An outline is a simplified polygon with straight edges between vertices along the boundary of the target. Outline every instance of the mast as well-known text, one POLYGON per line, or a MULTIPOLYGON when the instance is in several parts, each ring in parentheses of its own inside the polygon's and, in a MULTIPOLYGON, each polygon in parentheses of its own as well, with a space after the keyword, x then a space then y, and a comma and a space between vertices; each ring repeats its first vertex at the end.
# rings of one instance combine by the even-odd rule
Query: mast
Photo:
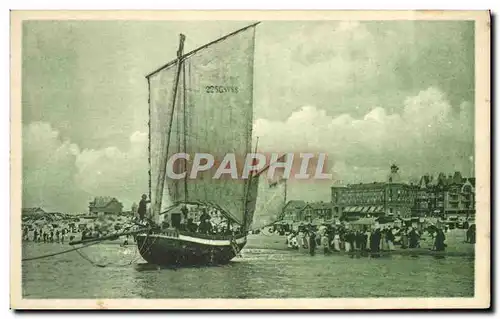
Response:
POLYGON ((284 217, 286 204, 287 202, 287 179, 285 179, 284 182, 284 201, 282 210, 281 215, 282 220, 284 217))
MULTIPOLYGON (((187 119, 186 114, 187 100, 186 91, 187 93, 186 82, 186 66, 184 61, 182 62, 183 84, 183 131, 182 129, 183 135, 183 152, 186 153, 187 151, 187 138, 186 140, 187 132, 187 122, 186 124, 187 119)), ((188 200, 187 176, 187 173, 186 172, 184 179, 184 201, 187 202, 188 200)), ((187 171, 187 162, 188 161, 184 160, 184 171, 187 171)))
POLYGON ((284 203, 286 206, 287 198, 287 179, 285 179, 284 184, 284 203))
MULTIPOLYGON (((152 191, 151 193, 152 185, 151 164, 151 86, 149 78, 148 80, 148 132, 148 167, 149 165, 148 174, 148 197, 151 201, 152 195, 152 191)), ((152 210, 148 215, 152 214, 152 210)))
MULTIPOLYGON (((168 152, 170 141, 170 137, 173 119, 178 87, 179 83, 179 78, 181 70, 182 59, 184 46, 185 36, 184 34, 180 34, 179 47, 177 54, 177 68, 173 88, 172 102, 171 104, 169 122, 169 127, 168 132, 166 138, 166 150, 165 154, 168 154, 168 152)), ((158 186, 157 190, 160 189, 157 199, 156 197, 152 213, 154 218, 156 215, 161 213, 161 207, 164 187, 167 162, 167 156, 165 156, 160 159, 161 161, 160 168, 161 166, 160 177, 158 181, 158 186)))

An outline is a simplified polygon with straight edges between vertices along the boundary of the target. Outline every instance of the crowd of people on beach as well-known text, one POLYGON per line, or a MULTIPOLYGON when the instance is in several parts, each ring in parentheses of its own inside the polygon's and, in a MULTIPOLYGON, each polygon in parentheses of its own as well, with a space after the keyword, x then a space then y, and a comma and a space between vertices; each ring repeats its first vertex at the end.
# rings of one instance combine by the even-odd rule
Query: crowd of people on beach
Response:
MULTIPOLYGON (((378 253, 381 251, 390 251, 395 250, 395 245, 400 245, 402 249, 413 248, 420 248, 420 241, 423 232, 414 227, 398 226, 379 226, 371 228, 366 226, 360 229, 353 229, 346 225, 328 225, 320 227, 309 225, 302 225, 295 231, 291 231, 286 234, 286 243, 289 248, 294 249, 309 249, 311 255, 315 255, 316 247, 321 247, 325 254, 344 251, 349 253, 357 251, 363 253, 363 252, 378 253)), ((433 245, 432 250, 439 251, 444 251, 446 247, 445 241, 446 237, 443 229, 435 227, 430 227, 424 230, 428 232, 433 241, 433 245)))
POLYGON ((31 228, 27 226, 23 226, 22 237, 23 241, 28 241, 48 243, 65 243, 66 240, 73 240, 75 236, 72 234, 76 233, 76 229, 64 228, 61 229, 57 228, 52 228, 48 229, 44 228, 31 228))

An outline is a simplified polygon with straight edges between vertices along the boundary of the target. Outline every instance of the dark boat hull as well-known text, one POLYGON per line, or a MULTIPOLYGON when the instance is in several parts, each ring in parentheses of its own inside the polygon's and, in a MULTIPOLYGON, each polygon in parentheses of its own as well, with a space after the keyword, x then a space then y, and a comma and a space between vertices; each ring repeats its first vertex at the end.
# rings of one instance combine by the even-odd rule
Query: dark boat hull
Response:
POLYGON ((228 264, 246 244, 246 235, 235 236, 232 240, 228 237, 224 238, 209 238, 210 236, 201 237, 194 234, 185 234, 174 231, 163 234, 140 234, 136 236, 137 245, 141 255, 148 263, 165 266, 214 265, 228 264))

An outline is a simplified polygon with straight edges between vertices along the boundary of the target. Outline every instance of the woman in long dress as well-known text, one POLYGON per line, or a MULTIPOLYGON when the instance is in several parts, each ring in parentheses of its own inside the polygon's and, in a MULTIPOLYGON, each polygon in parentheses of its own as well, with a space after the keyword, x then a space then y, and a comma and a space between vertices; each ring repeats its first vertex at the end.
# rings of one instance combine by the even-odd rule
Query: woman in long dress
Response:
POLYGON ((404 229, 402 229, 401 232, 401 248, 404 249, 408 248, 408 230, 404 229))
POLYGON ((444 232, 443 233, 442 229, 438 229, 435 240, 434 247, 436 251, 444 251, 446 246, 445 243, 445 237, 446 239, 444 232))
POLYGON ((386 233, 386 229, 382 229, 381 231, 380 246, 380 250, 383 251, 387 250, 386 233))
POLYGON ((349 231, 347 231, 344 236, 344 242, 345 250, 346 252, 350 252, 352 247, 352 243, 350 235, 352 233, 349 231))
POLYGON ((394 250, 394 244, 395 236, 393 232, 393 229, 388 229, 386 237, 387 242, 388 246, 388 250, 390 251, 394 250))
POLYGON ((324 254, 327 255, 329 252, 329 247, 328 236, 325 230, 321 235, 321 244, 323 247, 324 254))
POLYGON ((334 246, 334 250, 336 251, 340 251, 340 236, 338 232, 336 232, 334 236, 333 242, 334 246))
POLYGON ((308 231, 304 231, 302 239, 302 247, 305 249, 309 249, 309 235, 308 231))
POLYGON ((365 235, 366 243, 365 247, 368 249, 370 249, 371 245, 371 231, 368 229, 366 229, 366 231, 364 235, 365 235))

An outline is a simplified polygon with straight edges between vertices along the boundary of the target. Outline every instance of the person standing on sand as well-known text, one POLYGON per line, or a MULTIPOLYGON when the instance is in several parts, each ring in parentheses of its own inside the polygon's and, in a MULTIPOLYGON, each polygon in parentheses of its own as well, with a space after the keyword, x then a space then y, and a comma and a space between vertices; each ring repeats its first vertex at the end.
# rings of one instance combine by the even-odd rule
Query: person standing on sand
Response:
POLYGON ((370 243, 370 250, 372 254, 378 255, 379 250, 380 252, 380 248, 381 234, 380 229, 376 228, 374 232, 371 234, 370 243))
POLYGON ((141 199, 139 203, 138 211, 139 217, 141 221, 144 220, 147 210, 147 204, 151 201, 147 199, 147 195, 145 194, 143 194, 141 199))
POLYGON ((365 227, 364 240, 364 245, 365 249, 371 249, 371 234, 372 234, 371 230, 367 227, 365 227))
POLYGON ((339 250, 340 252, 340 236, 338 232, 338 230, 337 230, 334 235, 333 243, 334 249, 334 250, 338 252, 339 250))
POLYGON ((316 241, 316 235, 314 231, 314 230, 311 229, 309 232, 309 251, 311 256, 313 256, 315 255, 316 241))
POLYGON ((408 234, 406 229, 404 228, 402 229, 401 230, 401 248, 404 249, 408 248, 408 234))
POLYGON ((390 227, 387 232, 386 237, 388 249, 390 251, 394 250, 394 244, 395 238, 392 227, 391 229, 390 227))
POLYGON ((446 246, 444 242, 445 242, 445 235, 442 229, 438 229, 437 232, 435 240, 434 247, 436 251, 444 251, 446 246))
POLYGON ((329 254, 329 240, 328 235, 326 229, 325 229, 321 237, 321 244, 323 247, 324 256, 329 254))

